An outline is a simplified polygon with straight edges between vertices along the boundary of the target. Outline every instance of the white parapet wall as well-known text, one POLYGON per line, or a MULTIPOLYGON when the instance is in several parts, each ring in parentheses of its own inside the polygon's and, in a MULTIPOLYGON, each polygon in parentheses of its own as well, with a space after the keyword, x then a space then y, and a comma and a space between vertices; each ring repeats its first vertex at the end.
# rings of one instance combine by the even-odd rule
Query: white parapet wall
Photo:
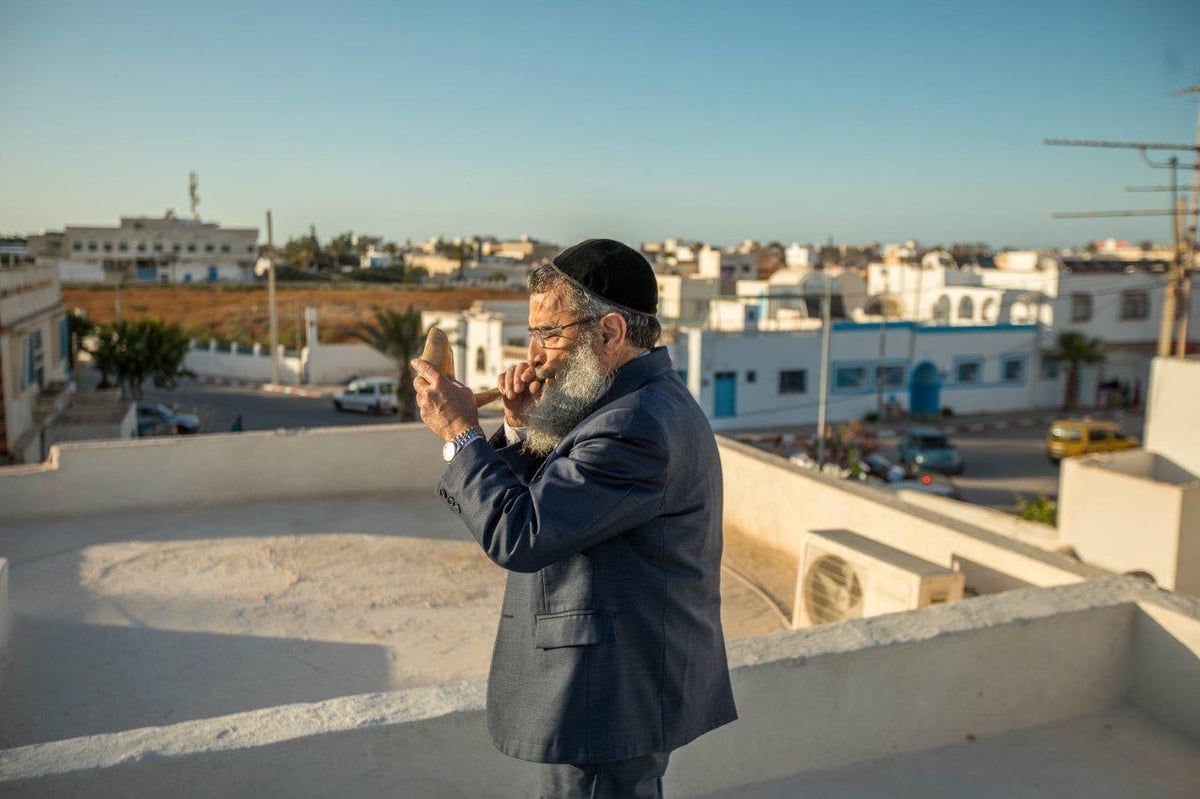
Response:
POLYGON ((1027 529, 1017 536, 998 533, 994 524, 973 524, 970 516, 927 507, 928 503, 910 504, 890 492, 804 469, 741 442, 720 438, 725 488, 725 523, 728 527, 799 558, 805 530, 844 528, 914 556, 965 573, 968 588, 982 595, 1024 587, 1059 585, 1110 576, 1110 572, 1044 549, 1045 542, 1028 543, 1027 529))
POLYGON ((25 517, 95 513, 140 508, 184 507, 199 503, 233 503, 272 498, 319 495, 343 495, 381 491, 431 491, 445 466, 440 456, 441 442, 420 423, 218 434, 125 441, 78 442, 53 446, 44 464, 0 468, 0 521, 25 517))
MULTIPOLYGON (((739 720, 674 753, 665 784, 668 796, 694 796, 723 789, 732 795, 752 784, 1018 732, 1132 705, 1169 734, 1196 740, 1200 729, 1200 601, 1167 594, 1129 577, 1076 585, 1020 591, 908 613, 736 641, 730 651, 739 720)), ((497 753, 487 737, 482 680, 286 706, 209 719, 21 747, 0 753, 0 794, 26 797, 168 795, 177 798, 238 795, 477 798, 536 795, 537 768, 497 753)))
POLYGON ((1197 424, 1196 398, 1200 395, 1200 360, 1193 356, 1187 359, 1171 358, 1157 358, 1153 361, 1149 388, 1145 440, 1145 448, 1171 460, 1187 470, 1200 474, 1200 424, 1197 424))
POLYGON ((1164 587, 1200 595, 1200 477, 1166 457, 1142 449, 1103 454, 1079 456, 1063 460, 1060 482, 1060 529, 1063 542, 1071 545, 1085 561, 1116 572, 1146 572, 1164 587))

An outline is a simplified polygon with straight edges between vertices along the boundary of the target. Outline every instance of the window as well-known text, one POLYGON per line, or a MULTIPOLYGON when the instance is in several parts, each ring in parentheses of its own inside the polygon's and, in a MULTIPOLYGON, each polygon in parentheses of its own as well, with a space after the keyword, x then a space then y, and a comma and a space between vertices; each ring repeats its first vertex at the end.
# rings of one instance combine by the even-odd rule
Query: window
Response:
POLYGON ((128 243, 124 241, 118 242, 118 251, 123 252, 128 251, 128 243))
POLYGON ((806 378, 807 375, 806 370, 801 369, 799 370, 781 370, 779 373, 779 394, 807 393, 806 378))
POLYGON ((1004 357, 1001 366, 1002 383, 1021 383, 1024 381, 1025 369, 1025 358, 1021 356, 1004 357))
POLYGON ((77 252, 82 251, 82 242, 74 241, 72 244, 73 251, 77 252))
POLYGON ((751 384, 756 383, 757 374, 755 370, 747 370, 745 380, 747 384, 751 384))
POLYGON ((981 383, 982 361, 977 359, 960 361, 955 365, 955 383, 967 385, 976 384, 981 383))
POLYGON ((221 252, 224 253, 229 253, 231 249, 229 244, 222 244, 221 247, 221 252))
POLYGON ((1089 427, 1088 432, 1089 441, 1094 443, 1107 441, 1110 437, 1110 432, 1108 429, 1099 427, 1089 427))
POLYGON ((875 374, 877 385, 886 388, 899 388, 904 386, 904 379, 905 367, 901 365, 884 365, 876 367, 875 374))
POLYGON ((136 242, 136 250, 139 252, 146 252, 147 248, 145 242, 138 241, 140 242, 136 242))
POLYGON ((1057 379, 1059 375, 1059 363, 1058 359, 1050 356, 1043 355, 1041 358, 1041 378, 1045 380, 1050 380, 1057 379))
POLYGON ((69 361, 70 355, 70 326, 68 316, 63 316, 59 324, 59 354, 60 360, 69 361))
POLYGON ((960 301, 958 308, 958 320, 973 320, 974 312, 974 304, 972 299, 968 296, 963 296, 960 301))
POLYGON ((163 244, 157 241, 153 246, 153 252, 163 252, 163 244))
POLYGON ((190 243, 186 245, 187 252, 192 253, 196 252, 196 243, 190 243))
POLYGON ((867 388, 867 371, 866 367, 839 367, 835 369, 834 378, 834 388, 841 390, 851 390, 867 388))
POLYGON ((103 245, 103 252, 112 252, 113 248, 111 242, 105 242, 103 245))
POLYGON ((97 251, 98 247, 97 243, 93 241, 87 243, 87 248, 89 252, 93 252, 97 251))
POLYGON ((254 244, 246 247, 246 252, 249 253, 253 253, 255 250, 254 244))
POLYGON ((204 248, 206 253, 210 253, 214 252, 214 245, 211 243, 207 243, 204 248))
POLYGON ((946 324, 950 321, 951 303, 949 296, 943 295, 937 299, 933 307, 932 313, 934 322, 942 324, 946 324))
POLYGON ((1149 294, 1145 291, 1124 291, 1121 296, 1120 320, 1134 320, 1147 319, 1149 315, 1149 294))
POLYGON ((996 302, 994 298, 988 298, 983 302, 981 313, 982 321, 987 322, 994 322, 996 319, 996 302))
POLYGON ((40 330, 31 332, 23 341, 22 354, 21 388, 23 389, 35 384, 40 387, 44 380, 44 354, 42 348, 42 335, 40 330))
POLYGON ((1073 293, 1071 296, 1071 318, 1072 322, 1087 322, 1091 320, 1093 312, 1092 295, 1089 293, 1073 293))
POLYGON ((484 372, 487 370, 486 351, 484 347, 478 347, 476 352, 475 363, 475 368, 477 372, 484 372))
POLYGON ((180 244, 177 243, 172 245, 172 252, 177 253, 181 252, 182 248, 180 244))

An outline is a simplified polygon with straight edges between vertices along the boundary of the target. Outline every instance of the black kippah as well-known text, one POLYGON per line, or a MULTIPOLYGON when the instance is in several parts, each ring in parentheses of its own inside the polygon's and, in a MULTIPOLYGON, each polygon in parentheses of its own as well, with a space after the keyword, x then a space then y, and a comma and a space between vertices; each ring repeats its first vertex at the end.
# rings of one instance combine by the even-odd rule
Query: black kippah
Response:
POLYGON ((584 290, 626 310, 649 315, 656 315, 658 302, 657 280, 649 263, 640 253, 626 245, 611 239, 589 239, 565 249, 553 259, 552 264, 562 274, 584 290))

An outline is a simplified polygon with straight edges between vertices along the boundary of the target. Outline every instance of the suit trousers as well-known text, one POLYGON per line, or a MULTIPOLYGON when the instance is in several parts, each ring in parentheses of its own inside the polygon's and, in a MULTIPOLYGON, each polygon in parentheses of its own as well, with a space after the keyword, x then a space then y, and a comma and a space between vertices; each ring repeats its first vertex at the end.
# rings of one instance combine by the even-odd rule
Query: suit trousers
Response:
POLYGON ((670 752, 664 752, 624 760, 577 764, 543 764, 540 799, 662 799, 662 778, 667 768, 670 752))

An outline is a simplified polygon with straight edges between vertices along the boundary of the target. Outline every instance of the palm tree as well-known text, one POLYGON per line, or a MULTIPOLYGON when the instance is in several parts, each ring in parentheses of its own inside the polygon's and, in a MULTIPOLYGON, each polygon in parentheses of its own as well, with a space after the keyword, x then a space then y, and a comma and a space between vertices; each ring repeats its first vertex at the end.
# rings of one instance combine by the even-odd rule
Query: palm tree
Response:
POLYGON ((1045 351, 1044 355, 1066 364, 1068 369, 1063 406, 1063 410, 1072 411, 1077 407, 1080 372, 1081 366, 1101 363, 1106 359, 1101 350, 1102 344, 1101 339, 1089 338, 1081 333, 1073 331, 1064 331, 1058 335, 1056 347, 1045 351))
POLYGON ((403 313, 389 310, 377 310, 372 321, 360 324, 353 332, 354 336, 391 359, 396 363, 399 372, 398 399, 399 421, 414 421, 416 417, 412 383, 413 377, 409 361, 418 356, 423 343, 420 312, 410 305, 403 313))

